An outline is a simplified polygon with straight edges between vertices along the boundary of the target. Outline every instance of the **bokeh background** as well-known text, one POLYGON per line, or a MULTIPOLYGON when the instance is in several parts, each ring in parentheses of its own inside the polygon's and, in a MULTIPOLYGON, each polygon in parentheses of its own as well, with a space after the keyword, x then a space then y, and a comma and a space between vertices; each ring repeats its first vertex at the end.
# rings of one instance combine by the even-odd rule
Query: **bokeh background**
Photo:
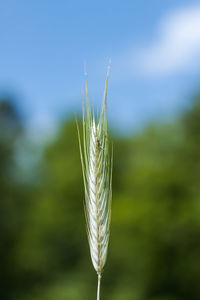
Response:
POLYGON ((84 63, 87 68, 90 101, 96 109, 101 105, 108 61, 112 60, 108 91, 108 116, 110 135, 114 145, 113 194, 111 235, 108 257, 102 281, 102 299, 117 300, 200 300, 200 92, 200 1, 188 0, 178 0, 93 1, 1 0, 0 5, 0 300, 70 300, 95 299, 97 278, 90 259, 85 227, 83 208, 83 185, 75 120, 75 116, 80 117, 84 92, 84 63))

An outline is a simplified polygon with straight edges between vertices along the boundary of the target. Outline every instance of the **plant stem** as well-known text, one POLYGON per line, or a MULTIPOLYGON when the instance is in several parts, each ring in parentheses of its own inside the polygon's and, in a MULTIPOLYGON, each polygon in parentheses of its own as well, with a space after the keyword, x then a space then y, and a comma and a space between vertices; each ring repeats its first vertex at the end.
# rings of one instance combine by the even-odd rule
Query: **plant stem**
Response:
POLYGON ((101 277, 101 273, 100 272, 96 274, 98 274, 98 279, 97 292, 97 300, 100 300, 100 289, 101 277))

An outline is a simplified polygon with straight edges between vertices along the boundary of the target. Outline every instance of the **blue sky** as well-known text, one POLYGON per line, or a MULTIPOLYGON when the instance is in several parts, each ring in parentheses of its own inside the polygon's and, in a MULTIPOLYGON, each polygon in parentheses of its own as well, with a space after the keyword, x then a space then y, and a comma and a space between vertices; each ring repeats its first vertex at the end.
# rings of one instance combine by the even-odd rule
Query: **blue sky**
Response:
POLYGON ((200 5, 199 1, 170 0, 166 1, 155 0, 147 1, 104 1, 29 0, 1 0, 0 5, 0 95, 9 90, 18 97, 19 105, 26 119, 27 125, 31 130, 47 130, 51 131, 59 118, 71 113, 75 114, 80 111, 84 86, 84 61, 87 66, 89 93, 92 103, 96 106, 100 105, 102 99, 107 65, 111 58, 111 69, 108 93, 108 115, 111 123, 121 131, 128 132, 138 128, 154 119, 166 119, 173 115, 186 105, 187 101, 199 88, 200 62, 200 5))

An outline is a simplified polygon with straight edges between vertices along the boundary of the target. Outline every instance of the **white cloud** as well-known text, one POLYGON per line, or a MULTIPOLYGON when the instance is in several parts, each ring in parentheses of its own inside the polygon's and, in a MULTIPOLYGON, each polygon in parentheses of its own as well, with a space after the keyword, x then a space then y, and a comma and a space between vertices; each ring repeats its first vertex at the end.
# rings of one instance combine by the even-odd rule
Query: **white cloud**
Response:
POLYGON ((42 142, 42 143, 52 138, 56 132, 57 127, 57 123, 55 118, 56 117, 46 111, 41 110, 32 115, 32 116, 27 125, 27 132, 28 136, 31 136, 32 141, 39 143, 42 142))
POLYGON ((137 58, 137 65, 143 74, 147 75, 169 75, 178 72, 183 71, 195 66, 197 63, 200 67, 200 6, 194 6, 196 7, 185 8, 174 12, 165 17, 161 22, 159 26, 158 35, 154 42, 146 47, 141 49, 138 54, 134 55, 133 59, 137 58))

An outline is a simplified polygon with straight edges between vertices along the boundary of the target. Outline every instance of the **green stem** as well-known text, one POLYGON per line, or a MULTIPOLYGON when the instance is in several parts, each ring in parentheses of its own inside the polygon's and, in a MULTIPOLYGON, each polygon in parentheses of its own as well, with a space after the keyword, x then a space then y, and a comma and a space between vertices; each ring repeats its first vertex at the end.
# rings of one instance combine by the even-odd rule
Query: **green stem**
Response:
POLYGON ((97 273, 98 275, 98 279, 97 292, 97 300, 100 300, 100 289, 101 277, 101 273, 97 273))

